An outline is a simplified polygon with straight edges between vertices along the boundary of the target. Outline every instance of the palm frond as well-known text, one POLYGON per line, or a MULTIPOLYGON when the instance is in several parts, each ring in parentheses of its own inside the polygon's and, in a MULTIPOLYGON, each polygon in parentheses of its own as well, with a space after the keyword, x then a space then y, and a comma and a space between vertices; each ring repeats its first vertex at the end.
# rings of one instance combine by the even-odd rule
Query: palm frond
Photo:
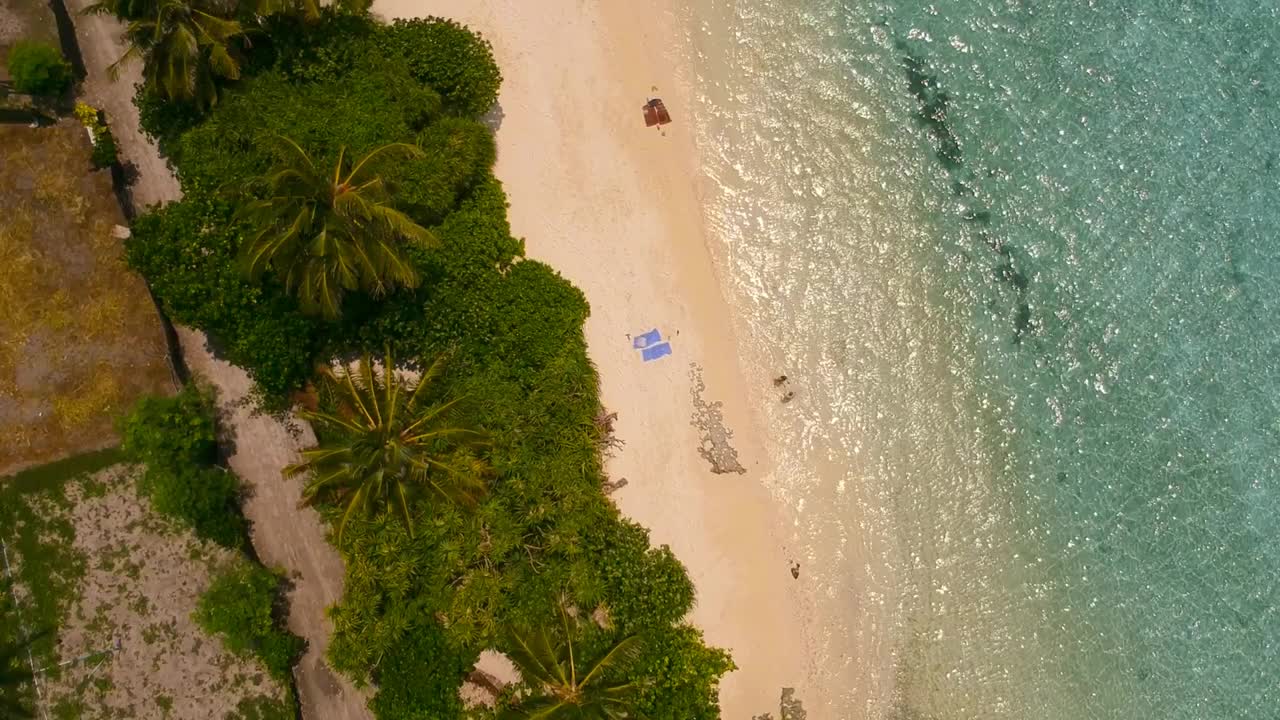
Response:
POLYGON ((601 657, 581 680, 580 685, 586 685, 599 678, 602 673, 611 668, 635 661, 643 649, 641 637, 633 635, 620 641, 613 646, 601 657))
POLYGON ((384 511, 396 514, 412 535, 415 500, 427 489, 434 497, 471 506, 484 491, 484 469, 488 466, 467 451, 483 431, 456 423, 446 426, 420 423, 421 410, 405 400, 405 388, 396 373, 393 356, 388 352, 380 372, 371 356, 365 354, 355 365, 324 373, 341 412, 300 412, 328 432, 326 444, 303 451, 301 461, 285 469, 290 476, 309 471, 313 478, 303 491, 306 502, 335 501, 345 505, 337 530, 339 542, 349 523, 358 516, 368 516, 384 511), (419 440, 404 430, 413 425, 429 436, 419 440))
POLYGON ((419 152, 413 145, 391 144, 375 149, 358 160, 349 172, 346 149, 342 148, 331 172, 321 172, 308 154, 294 139, 277 137, 280 150, 278 162, 262 180, 249 187, 240 217, 258 227, 252 239, 242 250, 242 264, 252 277, 268 268, 280 275, 291 292, 296 293, 304 309, 331 319, 338 315, 345 292, 359 289, 376 296, 399 287, 416 287, 421 278, 404 247, 405 242, 426 246, 436 243, 433 234, 393 207, 381 178, 371 173, 376 157, 419 152), (255 188, 265 188, 265 198, 255 196, 255 188), (279 241, 280 237, 291 237, 289 243, 279 241))

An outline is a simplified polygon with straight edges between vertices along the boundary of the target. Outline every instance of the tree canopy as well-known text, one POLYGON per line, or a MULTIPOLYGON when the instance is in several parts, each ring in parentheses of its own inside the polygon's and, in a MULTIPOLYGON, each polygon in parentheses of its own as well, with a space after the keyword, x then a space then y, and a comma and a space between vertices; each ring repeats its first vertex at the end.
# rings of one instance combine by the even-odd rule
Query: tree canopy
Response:
POLYGON ((246 32, 241 23, 231 17, 232 7, 217 0, 104 0, 86 8, 85 13, 111 14, 128 22, 125 32, 128 48, 123 56, 110 67, 113 77, 121 64, 136 60, 142 61, 144 81, 152 92, 167 100, 192 103, 200 109, 215 104, 219 98, 218 80, 237 80, 240 76, 237 41, 246 41, 246 32))
POLYGON ((303 451, 303 461, 286 468, 286 475, 309 473, 310 479, 302 497, 310 503, 328 499, 345 506, 337 528, 339 542, 350 518, 358 514, 369 516, 388 510, 398 514, 412 536, 415 502, 425 493, 447 502, 472 505, 483 491, 487 466, 475 453, 488 442, 483 432, 469 425, 459 412, 463 398, 437 398, 430 392, 433 381, 443 373, 445 357, 438 357, 415 382, 398 378, 396 365, 388 352, 380 370, 366 353, 357 366, 326 373, 333 396, 333 410, 302 411, 301 416, 313 423, 324 439, 317 447, 303 451))
POLYGON ((639 683, 636 679, 621 679, 617 672, 619 666, 637 662, 644 642, 638 635, 626 636, 590 653, 580 642, 575 648, 575 636, 578 632, 565 609, 560 607, 560 624, 515 630, 509 634, 507 644, 509 657, 519 670, 528 695, 519 697, 499 713, 499 720, 613 720, 633 717, 639 683))
POLYGON ((239 214, 249 227, 249 236, 239 252, 247 274, 256 281, 266 271, 276 272, 287 291, 298 297, 302 311, 337 318, 344 293, 361 288, 376 298, 397 287, 416 287, 420 277, 401 244, 412 243, 425 247, 437 244, 434 235, 392 206, 390 190, 377 170, 379 161, 395 157, 420 158, 423 152, 415 146, 401 142, 384 145, 351 162, 344 147, 340 150, 333 170, 319 168, 306 151, 290 138, 279 138, 283 156, 261 182, 266 190, 243 205, 239 214))

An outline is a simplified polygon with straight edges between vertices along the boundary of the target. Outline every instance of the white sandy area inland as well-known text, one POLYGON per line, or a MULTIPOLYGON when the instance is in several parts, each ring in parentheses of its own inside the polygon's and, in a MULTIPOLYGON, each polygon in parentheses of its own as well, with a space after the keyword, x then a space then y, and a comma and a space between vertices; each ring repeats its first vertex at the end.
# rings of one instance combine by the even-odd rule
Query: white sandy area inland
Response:
POLYGON ((653 4, 570 0, 377 0, 373 11, 385 18, 440 16, 462 21, 492 42, 503 76, 496 174, 508 192, 513 233, 526 239, 528 255, 551 264, 584 291, 593 309, 585 328, 590 354, 600 370, 605 407, 620 414, 616 426, 625 444, 607 465, 610 476, 630 483, 613 495, 624 513, 651 529, 654 543, 669 544, 688 569, 699 591, 692 617, 710 643, 730 649, 739 668, 723 680, 721 698, 724 717, 739 720, 770 711, 777 718, 781 688, 793 686, 806 706, 812 691, 796 587, 780 538, 782 515, 766 489, 772 469, 738 359, 732 320, 705 241, 696 183, 699 176, 691 129, 672 59, 663 52, 676 21, 653 4), (746 473, 715 474, 700 453, 700 433, 695 424, 694 366, 706 382, 702 401, 723 403, 723 420, 746 473), (656 328, 671 343, 672 355, 645 363, 627 337, 656 328), (644 127, 641 107, 649 94, 662 95, 675 121, 664 133, 644 127))

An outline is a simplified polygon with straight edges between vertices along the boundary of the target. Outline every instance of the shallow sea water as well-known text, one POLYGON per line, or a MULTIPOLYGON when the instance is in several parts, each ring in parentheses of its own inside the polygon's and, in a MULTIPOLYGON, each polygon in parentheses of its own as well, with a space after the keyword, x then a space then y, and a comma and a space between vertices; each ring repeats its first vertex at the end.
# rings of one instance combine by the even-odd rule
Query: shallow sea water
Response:
POLYGON ((686 13, 701 152, 713 186, 707 214, 764 372, 787 371, 798 399, 769 413, 783 461, 776 492, 798 515, 794 549, 832 622, 815 637, 815 664, 830 682, 846 683, 838 703, 813 717, 960 718, 1274 719, 1280 716, 1280 30, 1280 8, 1265 2, 1046 2, 852 3, 845 0, 698 0, 686 13))

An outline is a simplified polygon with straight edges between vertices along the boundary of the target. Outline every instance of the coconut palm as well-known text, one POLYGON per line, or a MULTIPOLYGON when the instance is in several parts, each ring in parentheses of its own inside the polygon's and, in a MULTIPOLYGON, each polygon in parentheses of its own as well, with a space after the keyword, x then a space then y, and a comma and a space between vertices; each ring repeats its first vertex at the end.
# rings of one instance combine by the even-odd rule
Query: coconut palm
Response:
POLYGON ((328 9, 337 13, 361 15, 368 11, 372 0, 333 0, 325 5, 319 0, 256 0, 253 4, 256 14, 261 16, 284 15, 298 17, 309 23, 316 22, 321 18, 323 10, 328 9))
POLYGON ((158 0, 100 0, 99 2, 89 5, 80 12, 85 15, 98 14, 105 14, 113 16, 125 23, 154 16, 158 8, 158 0))
POLYGON ((304 311, 332 319, 338 315, 344 293, 359 288, 376 296, 396 287, 416 287, 420 277, 404 251, 403 240, 429 246, 436 242, 432 234, 392 206, 389 190, 374 170, 380 160, 397 156, 420 157, 423 153, 416 146, 399 143, 381 146, 350 165, 344 147, 332 171, 322 171, 303 148, 291 139, 281 138, 282 159, 264 179, 265 189, 260 198, 245 203, 238 214, 253 228, 240 253, 247 274, 256 279, 269 269, 279 276, 289 291, 297 295, 304 311))
POLYGON ((642 648, 639 636, 625 637, 599 653, 584 657, 574 645, 571 621, 562 607, 561 627, 555 632, 544 626, 537 629, 513 632, 509 639, 509 657, 519 670, 525 683, 531 686, 533 692, 500 713, 499 720, 618 720, 635 717, 631 711, 635 693, 641 688, 638 682, 619 682, 606 680, 604 676, 609 669, 634 660, 642 648))
POLYGON ((108 69, 114 79, 121 64, 134 59, 142 59, 144 80, 159 96, 171 100, 193 102, 202 109, 217 102, 217 78, 234 80, 240 77, 240 66, 234 55, 233 41, 246 37, 240 22, 230 18, 231 8, 215 0, 103 0, 85 9, 85 13, 113 15, 128 22, 125 33, 130 49, 108 69))
POLYGON ((302 495, 306 504, 332 500, 345 506, 336 532, 339 542, 350 519, 358 514, 368 516, 383 510, 394 510, 413 534, 412 507, 414 498, 425 491, 447 501, 470 506, 484 492, 483 475, 488 467, 474 453, 487 444, 485 434, 457 419, 461 398, 433 399, 429 389, 444 369, 445 357, 437 358, 415 383, 397 378, 392 357, 388 351, 380 374, 367 353, 354 369, 346 366, 339 372, 325 371, 336 396, 337 411, 302 411, 300 415, 314 423, 327 440, 315 448, 303 452, 303 461, 285 468, 287 476, 307 472, 312 476, 302 495))

